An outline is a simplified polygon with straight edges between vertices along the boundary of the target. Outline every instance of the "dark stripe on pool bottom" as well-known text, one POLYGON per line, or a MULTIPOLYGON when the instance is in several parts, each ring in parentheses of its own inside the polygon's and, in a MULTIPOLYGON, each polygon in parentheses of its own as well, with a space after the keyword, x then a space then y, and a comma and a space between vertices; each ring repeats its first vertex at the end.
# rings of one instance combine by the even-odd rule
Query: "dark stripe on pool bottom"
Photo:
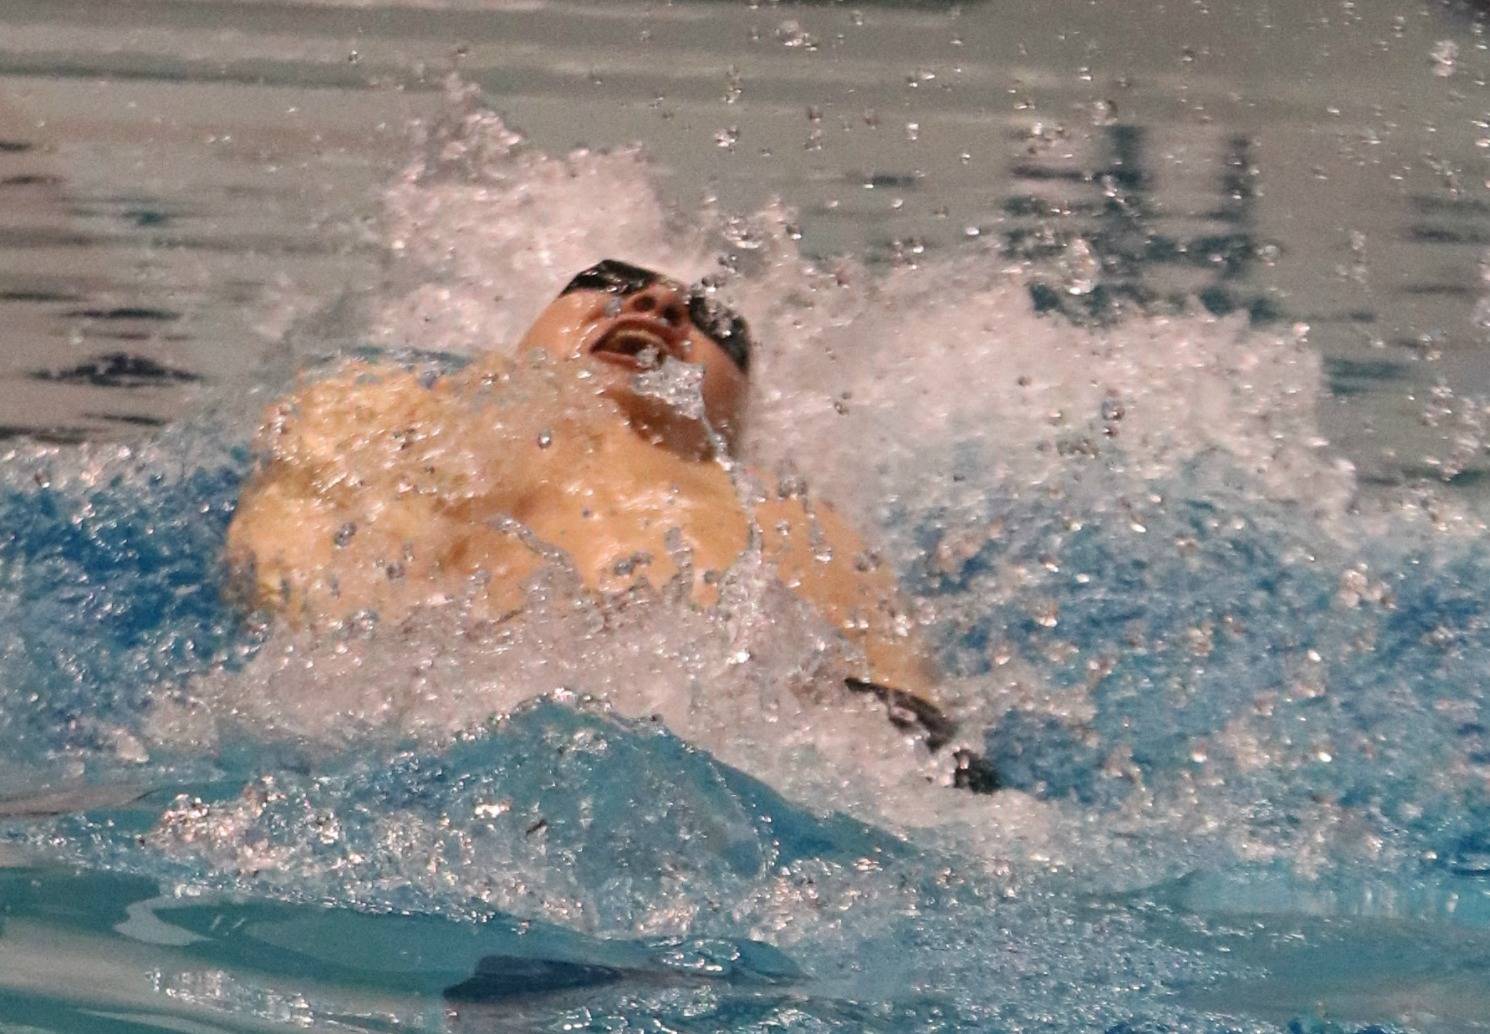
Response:
POLYGON ((602 987, 620 982, 627 975, 625 970, 608 966, 548 959, 535 959, 516 956, 492 955, 480 959, 472 977, 446 990, 443 995, 451 1002, 491 1004, 551 994, 602 987))
POLYGON ((61 292, 18 290, 0 291, 0 302, 42 303, 63 302, 76 302, 81 300, 81 296, 76 294, 61 292))
POLYGON ((151 416, 135 414, 124 414, 101 412, 84 412, 84 416, 92 419, 135 426, 153 428, 165 426, 167 421, 161 418, 151 416))
POLYGON ((1466 285, 1442 283, 1416 283, 1403 285, 1396 288, 1397 292, 1405 295, 1425 297, 1458 297, 1463 298, 1478 297, 1481 292, 1466 285))
POLYGON ((31 427, 0 424, 0 441, 23 438, 27 438, 45 444, 69 445, 78 444, 88 439, 89 433, 87 429, 75 427, 31 427))
POLYGON ((1405 239, 1414 243, 1482 246, 1490 242, 1490 233, 1470 228, 1454 228, 1439 226, 1416 225, 1409 228, 1405 235, 1405 239))
POLYGON ((164 334, 156 332, 133 330, 115 330, 101 331, 93 329, 83 329, 80 336, 91 341, 140 342, 158 342, 179 343, 193 340, 189 335, 177 334, 164 334))
POLYGON ((182 316, 178 312, 159 308, 136 306, 120 306, 108 308, 86 308, 70 311, 66 315, 74 317, 104 320, 148 320, 169 322, 179 320, 182 316))
POLYGON ((28 376, 36 380, 116 388, 129 388, 174 383, 196 382, 202 380, 201 375, 162 364, 148 357, 123 352, 102 354, 69 369, 31 371, 28 376))
POLYGON ((0 798, 0 819, 36 820, 97 810, 122 807, 138 802, 151 792, 147 787, 93 785, 69 788, 45 790, 34 794, 8 795, 0 798))

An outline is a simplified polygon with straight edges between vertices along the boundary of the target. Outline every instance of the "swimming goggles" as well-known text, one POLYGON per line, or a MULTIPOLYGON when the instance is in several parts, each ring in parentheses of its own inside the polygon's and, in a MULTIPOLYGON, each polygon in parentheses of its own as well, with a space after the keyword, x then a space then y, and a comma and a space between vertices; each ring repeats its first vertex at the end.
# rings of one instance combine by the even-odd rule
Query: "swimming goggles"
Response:
POLYGON ((575 275, 560 293, 561 297, 577 290, 598 290, 624 298, 658 283, 666 283, 676 288, 685 299, 690 320, 697 329, 720 347, 742 372, 748 370, 749 356, 753 343, 747 323, 738 313, 710 297, 707 286, 703 282, 687 287, 661 273, 614 259, 605 259, 575 275))

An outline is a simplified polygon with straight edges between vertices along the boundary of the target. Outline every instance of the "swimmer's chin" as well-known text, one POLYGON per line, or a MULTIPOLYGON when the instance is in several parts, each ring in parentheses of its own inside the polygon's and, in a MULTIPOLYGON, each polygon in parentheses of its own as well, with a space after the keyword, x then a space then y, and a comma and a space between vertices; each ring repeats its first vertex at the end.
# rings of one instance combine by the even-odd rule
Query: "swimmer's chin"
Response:
POLYGON ((724 443, 726 452, 732 452, 734 444, 733 428, 713 426, 695 413, 680 408, 657 396, 639 392, 634 385, 636 374, 618 367, 609 367, 597 376, 597 396, 612 405, 635 432, 648 442, 690 459, 704 459, 715 457, 720 443, 724 443))
POLYGON ((689 458, 708 458, 716 453, 715 443, 721 439, 732 446, 734 441, 732 428, 711 427, 706 421, 654 395, 640 393, 634 384, 637 376, 660 368, 661 363, 613 353, 577 352, 566 358, 595 396, 613 405, 619 416, 647 441, 689 458))
POLYGON ((623 352, 597 349, 589 353, 585 358, 588 363, 607 367, 612 367, 633 374, 651 372, 660 369, 663 363, 663 354, 658 350, 648 347, 632 352, 623 352))
POLYGON ((636 432, 653 444, 662 446, 678 454, 694 458, 704 458, 714 454, 713 437, 706 422, 654 396, 640 394, 631 386, 629 376, 625 382, 606 387, 599 393, 602 397, 615 404, 636 432))

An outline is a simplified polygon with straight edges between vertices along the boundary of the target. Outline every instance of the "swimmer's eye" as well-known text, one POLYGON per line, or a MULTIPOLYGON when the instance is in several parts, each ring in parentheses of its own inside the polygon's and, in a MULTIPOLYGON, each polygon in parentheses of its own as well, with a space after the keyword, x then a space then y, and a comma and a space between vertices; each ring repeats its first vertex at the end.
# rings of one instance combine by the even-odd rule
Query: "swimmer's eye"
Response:
POLYGON ((560 293, 560 297, 579 290, 597 290, 621 296, 633 294, 668 278, 657 272, 612 259, 606 259, 582 271, 573 277, 560 293))

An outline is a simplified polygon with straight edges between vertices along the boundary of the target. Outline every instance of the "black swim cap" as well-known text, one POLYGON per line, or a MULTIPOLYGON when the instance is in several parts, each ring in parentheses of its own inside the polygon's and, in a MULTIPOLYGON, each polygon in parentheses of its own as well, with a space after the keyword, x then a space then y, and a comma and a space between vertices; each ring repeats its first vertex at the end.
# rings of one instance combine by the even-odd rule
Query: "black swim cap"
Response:
POLYGON ((658 272, 633 265, 619 260, 605 259, 575 275, 561 291, 560 296, 566 295, 577 290, 599 290, 625 297, 670 278, 658 272))

